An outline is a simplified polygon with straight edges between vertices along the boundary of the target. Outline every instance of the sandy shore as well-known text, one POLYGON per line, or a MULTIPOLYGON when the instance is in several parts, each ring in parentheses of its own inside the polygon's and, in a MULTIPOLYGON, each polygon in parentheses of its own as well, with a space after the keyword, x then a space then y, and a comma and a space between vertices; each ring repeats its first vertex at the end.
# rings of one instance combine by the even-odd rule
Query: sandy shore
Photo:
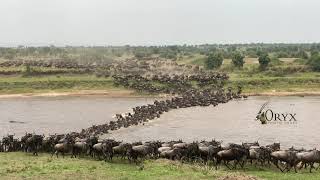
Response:
MULTIPOLYGON (((81 91, 61 92, 54 92, 36 93, 32 93, 10 94, 0 94, 0 98, 17 98, 38 97, 49 97, 70 96, 99 96, 112 97, 116 98, 123 97, 127 98, 134 97, 167 97, 167 95, 160 95, 152 96, 144 95, 140 95, 131 90, 79 90, 81 91)), ((320 96, 320 90, 319 92, 315 92, 309 91, 311 92, 267 92, 247 93, 243 93, 244 95, 251 96, 320 96)))
POLYGON ((116 97, 142 97, 133 91, 127 90, 120 90, 122 91, 116 90, 81 90, 81 91, 61 92, 55 92, 35 93, 31 93, 11 94, 0 94, 0 98, 18 98, 37 97, 49 97, 68 96, 97 96, 116 97))

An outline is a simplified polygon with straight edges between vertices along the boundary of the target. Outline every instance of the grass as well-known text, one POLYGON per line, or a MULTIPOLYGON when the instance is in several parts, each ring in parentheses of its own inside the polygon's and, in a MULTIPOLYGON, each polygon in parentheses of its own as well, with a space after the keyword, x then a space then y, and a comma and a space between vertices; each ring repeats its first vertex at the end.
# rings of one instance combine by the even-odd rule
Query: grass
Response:
POLYGON ((228 84, 228 85, 233 86, 242 85, 243 87, 243 91, 246 93, 252 93, 275 92, 310 92, 319 91, 320 89, 320 78, 312 76, 308 76, 308 74, 303 75, 299 76, 283 77, 273 77, 261 76, 261 77, 257 75, 256 77, 239 77, 239 75, 232 75, 228 84))
MULTIPOLYGON (((223 64, 219 71, 226 72, 231 77, 227 85, 232 86, 243 85, 243 93, 258 94, 280 92, 320 92, 320 72, 310 72, 308 67, 298 62, 293 58, 280 59, 281 64, 272 66, 266 71, 261 72, 258 67, 259 66, 257 58, 245 58, 245 63, 243 69, 238 69, 232 66, 231 59, 225 59, 223 64)), ((36 75, 25 77, 22 76, 25 67, 11 67, 9 68, 0 68, 0 73, 7 75, 0 75, 0 94, 40 93, 51 92, 69 92, 85 90, 114 90, 119 91, 126 90, 122 87, 114 87, 112 78, 96 77, 93 73, 77 70, 78 69, 40 68, 33 68, 33 70, 36 75)), ((177 60, 178 64, 189 64, 203 66, 205 58, 205 55, 196 54, 189 56, 185 56, 181 59, 177 60)), ((158 82, 153 85, 162 86, 158 82)))
MULTIPOLYGON (((91 75, 72 75, 50 76, 35 76, 31 77, 13 76, 0 76, 0 94, 9 94, 32 93, 59 92, 69 92, 85 90, 99 90, 124 91, 124 87, 115 87, 111 78, 101 78, 91 75)), ((267 76, 261 73, 259 73, 249 76, 241 72, 235 72, 230 74, 230 79, 227 84, 229 86, 243 85, 243 92, 248 93, 282 92, 309 92, 314 91, 319 92, 320 88, 320 73, 297 73, 282 77, 277 77, 267 76)))
POLYGON ((52 158, 46 154, 42 154, 38 157, 33 156, 17 152, 19 153, 0 153, 0 173, 1 179, 18 179, 22 178, 39 179, 211 179, 218 175, 215 173, 210 173, 201 171, 190 166, 173 163, 165 160, 149 161, 144 162, 143 168, 134 164, 130 164, 126 161, 120 160, 116 160, 111 163, 89 159, 71 159, 70 156, 64 158, 52 158))
POLYGON ((3 94, 26 93, 43 92, 57 91, 60 92, 66 91, 89 90, 124 90, 120 87, 114 87, 113 82, 111 78, 98 78, 92 75, 78 75, 74 76, 70 75, 63 75, 61 76, 45 76, 33 77, 11 76, 0 76, 0 93, 3 94))
POLYGON ((211 169, 206 166, 193 165, 161 159, 157 160, 147 160, 141 165, 130 164, 125 160, 116 159, 111 162, 98 161, 93 159, 83 158, 71 159, 70 156, 56 158, 56 157, 51 158, 49 154, 41 154, 37 157, 20 152, 16 152, 12 153, 0 153, 0 175, 1 179, 140 179, 138 180, 148 179, 215 179, 226 176, 236 177, 240 177, 244 178, 253 176, 264 179, 275 179, 284 180, 288 179, 292 180, 307 179, 320 179, 320 174, 318 170, 310 174, 307 170, 303 170, 298 173, 291 172, 287 173, 282 173, 273 167, 269 168, 265 167, 255 167, 252 165, 247 165, 245 170, 227 170, 224 166, 220 166, 217 170, 211 169))

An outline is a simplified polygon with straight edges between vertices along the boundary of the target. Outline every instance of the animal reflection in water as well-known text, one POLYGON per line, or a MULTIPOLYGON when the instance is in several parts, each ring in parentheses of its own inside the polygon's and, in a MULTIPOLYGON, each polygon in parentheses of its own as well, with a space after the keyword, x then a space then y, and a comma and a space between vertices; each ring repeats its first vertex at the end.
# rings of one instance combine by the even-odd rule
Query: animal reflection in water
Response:
POLYGON ((256 120, 258 120, 262 123, 260 124, 267 124, 266 113, 264 110, 265 108, 269 103, 270 102, 267 102, 263 104, 258 113, 256 117, 256 120))

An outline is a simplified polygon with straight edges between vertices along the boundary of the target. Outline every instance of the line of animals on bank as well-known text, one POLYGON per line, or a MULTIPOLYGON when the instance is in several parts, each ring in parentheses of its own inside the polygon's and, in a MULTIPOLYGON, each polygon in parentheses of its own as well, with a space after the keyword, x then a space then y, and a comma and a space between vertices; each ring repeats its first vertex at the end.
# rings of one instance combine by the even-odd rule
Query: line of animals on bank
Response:
POLYGON ((180 94, 185 92, 189 90, 196 90, 203 87, 208 86, 212 89, 217 89, 222 88, 225 82, 229 77, 223 73, 199 73, 191 75, 178 75, 174 74, 172 75, 166 74, 152 75, 148 74, 144 76, 140 75, 135 75, 131 74, 127 75, 112 75, 114 81, 115 87, 120 85, 129 88, 134 89, 140 92, 157 93, 176 94, 180 94), (196 87, 192 85, 193 81, 196 85, 196 87))
POLYGON ((68 59, 52 59, 30 60, 9 60, 0 62, 0 67, 15 67, 24 66, 28 65, 34 67, 56 68, 71 69, 85 69, 89 72, 97 71, 103 70, 104 71, 101 75, 108 76, 116 74, 142 74, 151 72, 155 74, 159 74, 159 72, 165 72, 169 73, 173 72, 190 74, 197 73, 203 70, 197 65, 193 65, 177 64, 177 62, 160 58, 143 59, 127 58, 129 59, 118 61, 113 60, 107 61, 85 61, 73 59, 74 60, 68 59))
MULTIPOLYGON (((98 140, 95 136, 83 139, 78 138, 76 133, 63 135, 57 135, 43 136, 28 133, 20 139, 15 139, 13 135, 9 135, 3 138, 0 144, 0 151, 5 152, 23 151, 38 155, 38 152, 42 152, 51 153, 51 157, 56 155, 57 159, 60 153, 63 157, 67 154, 71 154, 71 158, 87 156, 100 160, 111 161, 115 156, 123 159, 127 158, 131 162, 137 163, 147 158, 153 159, 162 158, 173 160, 178 160, 182 162, 195 162, 207 164, 212 163, 216 169, 223 163, 228 169, 236 169, 238 165, 243 169, 246 163, 254 163, 255 165, 268 166, 274 165, 283 172, 290 171, 293 167, 296 173, 298 169, 309 167, 310 172, 315 168, 314 163, 320 164, 320 151, 315 149, 310 150, 290 148, 286 150, 280 150, 280 143, 275 143, 261 147, 258 142, 237 144, 231 143, 224 146, 217 140, 187 143, 180 141, 182 140, 165 142, 157 141, 127 143, 113 140, 113 139, 98 140)), ((320 168, 319 164, 316 169, 320 168)))

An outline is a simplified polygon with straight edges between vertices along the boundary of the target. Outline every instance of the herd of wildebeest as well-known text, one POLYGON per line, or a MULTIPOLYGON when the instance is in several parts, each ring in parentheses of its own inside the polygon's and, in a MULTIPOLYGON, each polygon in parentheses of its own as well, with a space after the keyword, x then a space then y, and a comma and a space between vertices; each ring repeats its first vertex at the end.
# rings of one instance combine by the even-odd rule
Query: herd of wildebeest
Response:
POLYGON ((100 140, 97 136, 93 136, 86 138, 79 138, 79 133, 74 133, 45 136, 28 133, 19 139, 15 139, 13 135, 8 135, 2 139, 0 151, 5 152, 23 151, 32 153, 37 156, 39 152, 51 153, 52 158, 55 154, 58 159, 60 153, 64 158, 65 154, 70 154, 72 158, 88 156, 97 159, 111 162, 114 157, 125 158, 130 162, 138 163, 147 158, 153 159, 162 158, 190 163, 213 164, 217 168, 222 162, 228 169, 236 169, 238 164, 242 169, 248 163, 269 167, 273 164, 283 172, 288 171, 293 168, 297 173, 297 169, 310 166, 310 173, 316 163, 320 163, 320 151, 315 149, 310 150, 290 148, 286 150, 280 150, 280 143, 275 143, 261 147, 258 142, 246 143, 239 144, 231 143, 222 146, 221 142, 215 140, 187 143, 181 140, 164 142, 158 141, 140 142, 128 143, 111 139, 100 140))
POLYGON ((14 135, 8 135, 1 140, 0 145, 0 152, 7 152, 22 151, 32 153, 37 156, 39 152, 51 153, 54 156, 69 154, 73 157, 91 156, 92 158, 103 159, 106 161, 112 161, 113 157, 127 158, 131 162, 137 163, 146 158, 165 158, 173 160, 178 160, 182 162, 199 162, 209 164, 214 164, 216 168, 222 163, 230 169, 236 169, 239 165, 242 169, 248 161, 257 165, 266 166, 274 165, 282 171, 290 171, 293 167, 296 172, 297 168, 310 167, 311 173, 315 163, 320 164, 320 151, 315 149, 311 150, 298 149, 292 148, 284 150, 280 149, 280 143, 275 143, 261 147, 258 142, 237 144, 231 143, 224 145, 220 142, 215 140, 187 143, 180 140, 175 140, 167 142, 156 141, 128 143, 111 139, 99 139, 99 136, 118 129, 140 124, 158 118, 164 113, 174 109, 198 106, 215 106, 221 103, 225 103, 233 99, 247 98, 241 94, 241 87, 224 89, 224 83, 228 78, 226 74, 208 73, 201 73, 188 76, 180 75, 144 75, 131 74, 113 75, 115 85, 134 89, 151 93, 158 93, 171 94, 170 98, 165 98, 160 100, 156 100, 151 104, 134 107, 131 112, 115 115, 116 120, 100 125, 94 125, 79 132, 75 132, 64 134, 58 134, 45 136, 32 133, 26 133, 22 138, 15 138, 14 135))

